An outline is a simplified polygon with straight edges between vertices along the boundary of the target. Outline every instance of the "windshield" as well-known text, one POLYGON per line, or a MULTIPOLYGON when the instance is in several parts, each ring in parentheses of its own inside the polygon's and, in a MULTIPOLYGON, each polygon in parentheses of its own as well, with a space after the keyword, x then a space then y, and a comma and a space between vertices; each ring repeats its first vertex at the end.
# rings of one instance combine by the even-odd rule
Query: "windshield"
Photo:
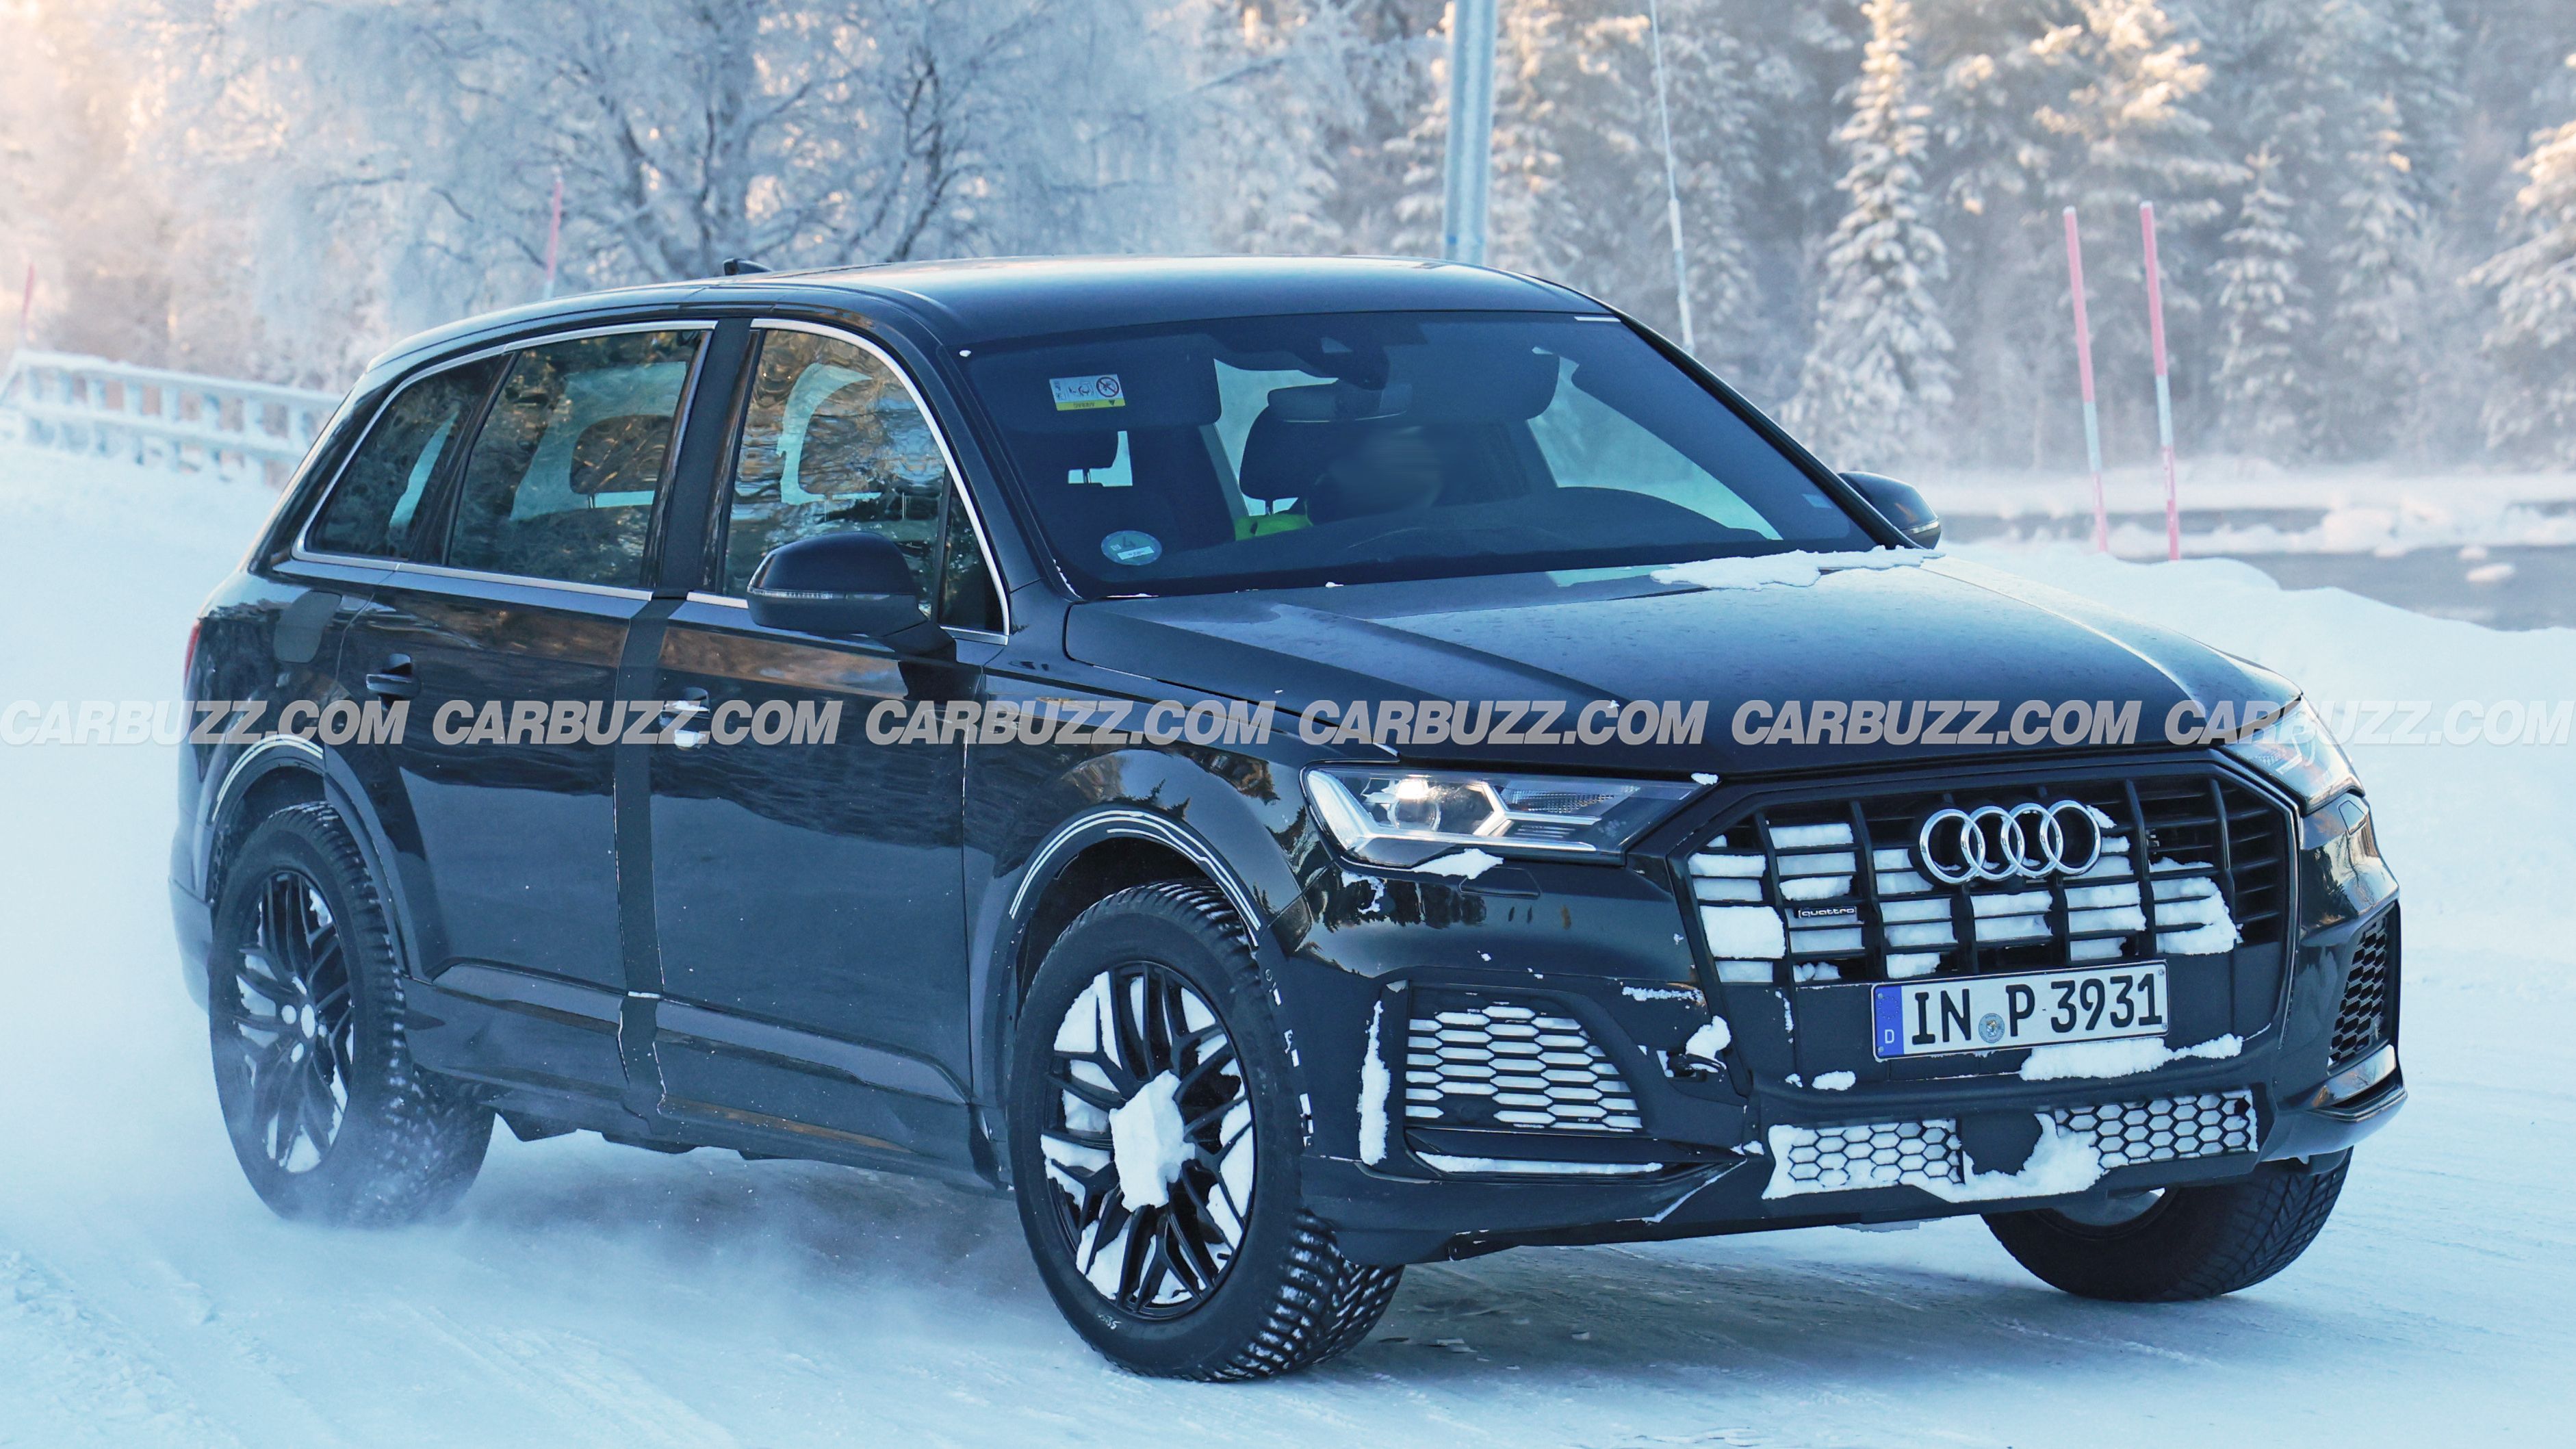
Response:
POLYGON ((1370 313, 1231 319, 975 348, 967 369, 1000 432, 1027 500, 1073 584, 1090 596, 1176 593, 1664 563, 1801 548, 1871 548, 1876 540, 1734 411, 1616 319, 1542 314, 1370 313))

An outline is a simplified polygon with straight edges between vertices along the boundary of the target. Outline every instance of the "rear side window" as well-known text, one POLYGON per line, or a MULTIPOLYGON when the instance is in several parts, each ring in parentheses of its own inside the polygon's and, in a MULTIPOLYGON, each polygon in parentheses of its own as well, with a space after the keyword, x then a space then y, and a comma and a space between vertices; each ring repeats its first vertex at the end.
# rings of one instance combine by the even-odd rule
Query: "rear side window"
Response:
POLYGON ((581 583, 639 587, 650 519, 665 473, 690 367, 705 333, 693 330, 613 334, 548 344, 517 353, 467 461, 444 561, 451 567, 581 583))
POLYGON ((307 536, 308 546, 325 552, 389 558, 404 553, 418 505, 441 464, 452 454, 503 362, 497 358, 471 362, 403 387, 383 409, 342 472, 339 482, 307 536))

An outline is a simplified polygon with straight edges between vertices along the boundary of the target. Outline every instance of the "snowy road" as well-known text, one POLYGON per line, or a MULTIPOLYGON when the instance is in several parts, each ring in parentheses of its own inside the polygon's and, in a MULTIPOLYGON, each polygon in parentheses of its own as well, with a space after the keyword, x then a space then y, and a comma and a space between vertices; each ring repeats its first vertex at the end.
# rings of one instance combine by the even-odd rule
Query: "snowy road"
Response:
MULTIPOLYGON (((1078 1346, 1027 1269, 1008 1205, 892 1178, 704 1153, 665 1159, 580 1138, 496 1145, 483 1178, 454 1222, 382 1236, 287 1227, 242 1185, 217 1128, 198 1019, 176 983, 163 892, 172 760, 156 747, 0 747, 0 1101, 0 1445, 1073 1443, 1988 1444, 2433 1444, 2544 1438, 2576 1408, 2576 814, 2576 746, 2360 749, 2409 903, 2406 1057, 2415 1103, 2362 1153, 2334 1223, 2287 1275, 2227 1301, 2161 1309, 2082 1304, 2027 1279, 1971 1219, 1893 1235, 1821 1231, 1634 1249, 1532 1250, 1413 1271, 1378 1336, 1325 1371, 1256 1387, 1173 1386, 1115 1374, 1078 1346)), ((0 699, 158 698, 172 691, 187 613, 244 546, 267 495, 0 451, 0 699)), ((2576 631, 2495 634, 2330 593, 2284 594, 2237 564, 2148 569, 2041 553, 2008 562, 2284 668, 2325 698, 2576 695, 2576 631)))

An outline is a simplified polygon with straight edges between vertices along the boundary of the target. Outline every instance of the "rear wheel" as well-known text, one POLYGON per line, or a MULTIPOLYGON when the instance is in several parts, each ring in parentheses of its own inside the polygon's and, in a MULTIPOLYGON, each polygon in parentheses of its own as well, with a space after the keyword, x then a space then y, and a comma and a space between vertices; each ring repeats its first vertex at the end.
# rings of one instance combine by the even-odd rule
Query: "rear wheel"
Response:
POLYGON ((1022 1223, 1048 1290, 1077 1331, 1111 1360, 1142 1374, 1211 1380, 1259 1378, 1304 1367, 1354 1347, 1385 1313, 1402 1270, 1354 1264, 1337 1250, 1330 1228, 1301 1205, 1298 1183, 1300 1105, 1290 1088, 1287 1055, 1238 923, 1221 895, 1197 883, 1165 882, 1117 892, 1080 915, 1049 952, 1024 1003, 1013 1063, 1012 1158, 1022 1223))
POLYGON ((364 863, 339 816, 323 804, 305 804, 282 811, 254 829, 234 854, 219 896, 209 968, 209 1026, 218 1096, 235 1153, 255 1192, 283 1217, 353 1224, 403 1223, 447 1208, 472 1184, 488 1146, 492 1113, 453 1084, 422 1072, 410 1059, 403 1030, 401 982, 384 911, 364 863))
POLYGON ((2348 1159, 2322 1171, 2289 1164, 2267 1165, 2239 1182, 2167 1189, 2155 1194, 2114 1200, 2111 1209, 2078 1216, 2049 1209, 1988 1215, 1989 1228, 2012 1256, 2044 1282, 2078 1296, 2115 1301, 2184 1301, 2224 1295, 2266 1280, 2294 1262, 2321 1230, 2335 1205, 2348 1168, 2348 1159))

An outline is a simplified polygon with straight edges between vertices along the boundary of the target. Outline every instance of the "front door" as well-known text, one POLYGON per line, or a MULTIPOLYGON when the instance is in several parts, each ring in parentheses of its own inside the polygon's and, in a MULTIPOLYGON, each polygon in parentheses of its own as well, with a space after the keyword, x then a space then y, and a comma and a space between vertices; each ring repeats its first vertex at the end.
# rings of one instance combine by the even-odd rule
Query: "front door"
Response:
POLYGON ((647 606, 645 543, 702 330, 666 326, 534 345, 514 355, 433 528, 439 541, 387 578, 343 649, 343 670, 376 692, 412 698, 409 727, 372 771, 419 935, 419 970, 466 1010, 436 1014, 415 1033, 415 1049, 429 1065, 537 1089, 616 1097, 624 1085, 618 1031, 627 983, 620 922, 613 765, 621 732, 617 678, 631 623, 647 606))
POLYGON ((651 763, 652 888, 665 991, 655 1044, 669 1112, 868 1151, 956 1158, 965 1152, 968 1005, 961 876, 962 740, 932 737, 888 742, 886 724, 970 695, 974 672, 953 661, 902 660, 881 645, 762 628, 740 602, 745 583, 770 548, 812 534, 861 527, 890 537, 913 559, 925 612, 939 608, 937 580, 956 572, 987 593, 947 614, 980 628, 992 607, 984 564, 929 418, 885 355, 851 338, 797 327, 762 325, 735 456, 721 474, 722 517, 701 590, 671 616, 660 647, 657 698, 693 701, 702 712, 651 763))

